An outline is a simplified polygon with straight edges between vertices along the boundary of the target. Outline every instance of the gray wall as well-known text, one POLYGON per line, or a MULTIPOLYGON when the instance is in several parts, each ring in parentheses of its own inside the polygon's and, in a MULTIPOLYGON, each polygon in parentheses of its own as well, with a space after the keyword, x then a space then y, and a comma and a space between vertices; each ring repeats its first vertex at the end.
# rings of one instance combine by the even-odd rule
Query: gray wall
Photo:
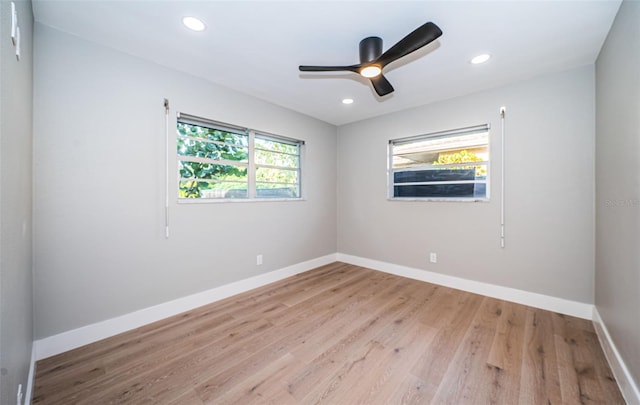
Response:
MULTIPOLYGON (((207 82, 80 39, 36 23, 34 114, 34 183, 36 337, 41 338, 332 253, 336 252, 336 128, 320 121, 207 82), (169 98, 172 109, 171 127, 175 128, 175 112, 180 111, 221 121, 305 140, 307 145, 303 179, 307 201, 198 204, 177 204, 177 198, 171 198, 171 237, 166 241, 164 233, 164 97, 169 98), (264 265, 256 266, 256 254, 264 254, 264 265)), ((171 154, 171 173, 177 173, 175 157, 171 154)), ((171 189, 176 191, 176 179, 172 176, 171 189)))
POLYGON ((596 245, 595 304, 615 344, 637 384, 640 384, 640 252, 640 164, 638 158, 640 150, 640 2, 624 1, 596 63, 596 97, 597 101, 596 130, 596 245))
POLYGON ((344 253, 587 303, 593 303, 594 235, 594 69, 593 65, 536 78, 506 87, 449 100, 340 127, 338 131, 338 251, 344 253), (488 203, 387 201, 386 196, 387 141, 391 139, 474 125, 491 123, 491 199, 488 203), (506 249, 500 249, 500 129, 499 108, 506 105, 506 249), (429 252, 438 253, 438 264, 427 263, 429 252))
POLYGON ((21 61, 16 60, 15 49, 10 40, 10 1, 0 1, 0 199, 0 404, 15 404, 18 384, 23 384, 23 393, 26 388, 33 338, 32 291, 32 222, 31 218, 32 200, 32 133, 33 19, 30 1, 16 1, 21 33, 21 61))

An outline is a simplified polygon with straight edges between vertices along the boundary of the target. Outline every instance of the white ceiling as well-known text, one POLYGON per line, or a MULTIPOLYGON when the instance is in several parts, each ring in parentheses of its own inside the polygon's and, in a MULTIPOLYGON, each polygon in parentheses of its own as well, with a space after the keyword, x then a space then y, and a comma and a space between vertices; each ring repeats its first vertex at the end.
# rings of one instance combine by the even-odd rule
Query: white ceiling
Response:
POLYGON ((336 125, 340 125, 501 85, 545 73, 594 63, 620 5, 620 0, 580 1, 266 1, 165 1, 33 0, 35 21, 87 39, 206 79, 336 125), (376 96, 368 81, 352 73, 300 73, 297 65, 338 65, 359 63, 358 42, 369 35, 382 37, 384 51, 426 21, 434 21, 444 33, 436 42, 384 68, 385 75, 395 88, 395 92, 382 98, 376 96), (181 23, 182 16, 197 16, 207 24, 207 30, 198 33, 187 30, 181 23), (489 53, 494 57, 484 65, 470 65, 469 59, 479 53, 489 53), (347 96, 356 100, 352 105, 342 105, 341 100, 347 96))

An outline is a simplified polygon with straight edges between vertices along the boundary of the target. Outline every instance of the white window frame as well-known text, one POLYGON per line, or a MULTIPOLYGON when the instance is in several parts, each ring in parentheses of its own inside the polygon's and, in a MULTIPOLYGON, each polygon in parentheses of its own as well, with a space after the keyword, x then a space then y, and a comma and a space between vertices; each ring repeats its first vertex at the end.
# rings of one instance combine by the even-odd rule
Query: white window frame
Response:
POLYGON ((490 140, 490 124, 484 124, 475 126, 431 133, 403 138, 391 139, 388 144, 387 181, 387 199, 391 201, 440 201, 481 202, 490 201, 490 165, 491 161, 490 140), (488 153, 488 160, 484 161, 470 162, 469 165, 486 167, 486 180, 461 180, 439 181, 401 182, 395 182, 395 173, 435 169, 442 169, 448 167, 457 167, 464 163, 456 163, 435 165, 427 163, 404 168, 394 168, 394 146, 404 145, 421 141, 450 138, 478 133, 482 133, 487 132, 487 139, 486 146, 488 153), (485 195, 481 197, 472 196, 472 197, 453 196, 449 197, 443 196, 431 196, 421 197, 417 196, 395 197, 395 188, 396 184, 401 184, 406 186, 415 185, 435 185, 458 184, 485 184, 485 195))
POLYGON ((216 160, 214 164, 227 164, 247 168, 247 198, 179 198, 180 176, 179 169, 181 160, 196 161, 200 159, 196 157, 187 158, 183 155, 176 154, 177 158, 176 164, 178 176, 176 189, 178 193, 178 203, 208 203, 274 201, 300 201, 304 200, 302 175, 304 162, 305 141, 273 134, 266 132, 238 126, 182 113, 177 113, 176 128, 178 123, 183 123, 217 129, 227 132, 236 133, 244 133, 248 138, 248 157, 246 162, 236 161, 216 160), (273 168, 281 170, 297 171, 297 179, 298 197, 258 197, 256 174, 256 169, 262 167, 273 168), (258 138, 298 146, 298 167, 293 169, 256 163, 255 153, 256 149, 255 141, 258 138))

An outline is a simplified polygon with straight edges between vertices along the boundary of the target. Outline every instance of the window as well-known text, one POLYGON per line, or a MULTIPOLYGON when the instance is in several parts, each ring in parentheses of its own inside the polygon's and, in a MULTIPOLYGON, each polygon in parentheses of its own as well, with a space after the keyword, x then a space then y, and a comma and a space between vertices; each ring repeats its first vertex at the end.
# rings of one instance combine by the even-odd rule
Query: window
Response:
POLYGON ((303 142, 182 114, 177 119, 177 148, 179 179, 179 199, 221 200, 266 199, 272 198, 281 199, 301 198, 301 151, 303 142))
POLYGON ((489 125, 478 126, 394 140, 389 140, 389 199, 422 199, 485 200, 489 199, 489 125))

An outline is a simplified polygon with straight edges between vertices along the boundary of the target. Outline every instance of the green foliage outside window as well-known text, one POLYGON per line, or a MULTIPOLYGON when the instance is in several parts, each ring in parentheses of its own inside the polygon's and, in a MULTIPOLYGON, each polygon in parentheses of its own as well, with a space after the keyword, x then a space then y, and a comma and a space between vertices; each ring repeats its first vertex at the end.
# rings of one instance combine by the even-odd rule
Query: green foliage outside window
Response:
MULTIPOLYGON (((207 159, 246 163, 248 159, 248 135, 239 134, 178 122, 177 127, 178 131, 177 152, 179 156, 202 158, 207 159)), ((218 164, 185 160, 179 160, 179 172, 181 180, 179 186, 179 198, 198 198, 209 190, 218 190, 243 189, 246 195, 247 183, 247 167, 242 165, 224 164, 218 164)))
MULTIPOLYGON (((439 165, 459 163, 476 162, 484 161, 484 159, 478 156, 474 153, 466 150, 461 151, 452 153, 439 153, 438 160, 433 162, 433 165, 439 165)), ((476 169, 476 177, 486 176, 486 165, 480 165, 475 167, 476 169)), ((475 166, 460 166, 461 167, 450 167, 453 169, 469 169, 475 166)))
POLYGON ((290 197, 295 197, 297 192, 298 176, 298 171, 296 170, 299 166, 298 146, 266 139, 256 138, 255 144, 256 148, 255 155, 256 167, 256 183, 258 189, 268 189, 287 188, 291 190, 290 197))

